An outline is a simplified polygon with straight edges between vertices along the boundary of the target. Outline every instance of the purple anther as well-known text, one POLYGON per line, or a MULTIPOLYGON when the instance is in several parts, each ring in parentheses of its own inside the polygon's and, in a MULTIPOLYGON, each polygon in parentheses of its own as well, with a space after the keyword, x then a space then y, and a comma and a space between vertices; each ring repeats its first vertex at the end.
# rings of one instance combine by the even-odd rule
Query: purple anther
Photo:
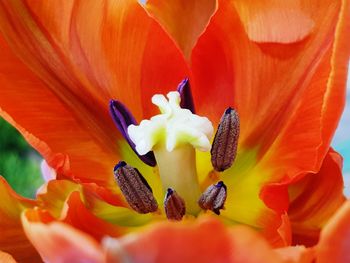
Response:
POLYGON ((148 165, 154 167, 156 164, 156 160, 154 155, 153 152, 148 152, 147 154, 143 155, 139 155, 135 149, 135 145, 130 138, 127 131, 128 126, 132 124, 137 125, 137 123, 131 112, 129 111, 125 105, 124 105, 119 101, 115 100, 111 100, 110 103, 110 113, 115 124, 118 129, 130 146, 140 159, 141 160, 148 165))
POLYGON ((180 104, 181 108, 184 108, 190 110, 194 115, 195 111, 195 108, 192 95, 188 77, 186 78, 178 85, 177 90, 180 94, 181 100, 180 104))

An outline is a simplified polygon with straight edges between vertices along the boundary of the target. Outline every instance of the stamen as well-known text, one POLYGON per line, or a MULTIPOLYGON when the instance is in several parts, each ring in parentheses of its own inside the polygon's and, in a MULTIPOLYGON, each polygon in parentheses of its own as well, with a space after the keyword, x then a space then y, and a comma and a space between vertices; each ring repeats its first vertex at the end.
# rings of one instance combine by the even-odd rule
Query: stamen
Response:
POLYGON ((144 155, 141 155, 136 151, 134 142, 131 140, 129 135, 127 131, 128 126, 132 124, 135 125, 137 124, 136 120, 126 106, 120 102, 116 100, 111 100, 110 103, 110 113, 115 124, 117 128, 133 150, 142 161, 148 165, 149 165, 153 167, 157 164, 156 163, 155 157, 152 151, 149 152, 144 155))
POLYGON ((177 90, 179 92, 181 100, 180 105, 180 107, 186 109, 190 110, 194 115, 195 111, 195 108, 191 91, 189 80, 190 79, 186 78, 178 85, 177 90))
POLYGON ((221 181, 216 184, 217 185, 212 185, 207 188, 200 198, 198 202, 199 205, 202 209, 207 210, 211 210, 218 215, 220 215, 220 209, 223 209, 225 201, 226 201, 227 193, 227 188, 225 184, 221 181))
POLYGON ((115 178, 124 196, 130 207, 139 213, 144 214, 157 211, 158 207, 157 202, 154 197, 151 188, 145 179, 136 168, 134 168, 128 165, 123 161, 121 161, 115 166, 114 171, 115 178))
POLYGON ((183 199, 177 193, 177 192, 170 188, 168 188, 164 202, 165 212, 168 219, 180 221, 182 219, 186 212, 185 203, 183 199))
POLYGON ((220 172, 225 170, 231 167, 233 163, 237 153, 237 149, 240 127, 239 117, 237 112, 233 108, 228 108, 225 112, 222 117, 212 145, 211 154, 211 161, 213 166, 215 170, 220 172))

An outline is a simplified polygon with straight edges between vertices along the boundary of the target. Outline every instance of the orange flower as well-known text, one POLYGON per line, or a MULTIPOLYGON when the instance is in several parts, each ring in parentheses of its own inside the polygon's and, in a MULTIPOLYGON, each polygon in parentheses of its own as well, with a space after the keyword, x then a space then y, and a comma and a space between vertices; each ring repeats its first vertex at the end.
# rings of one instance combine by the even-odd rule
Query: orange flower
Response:
MULTIPOLYGON (((227 258, 234 262, 258 262, 246 249, 251 246, 270 262, 281 260, 281 256, 269 248, 294 244, 316 245, 320 230, 343 202, 340 157, 329 146, 344 105, 345 85, 350 46, 348 41, 350 8, 348 1, 214 1, 148 0, 146 7, 133 0, 107 1, 0 1, 0 114, 17 128, 57 173, 57 180, 50 181, 34 201, 18 197, 1 179, 0 228, 0 249, 11 254, 17 260, 38 262, 39 254, 44 259, 61 256, 66 260, 79 257, 99 263, 105 255, 99 244, 105 235, 119 237, 133 231, 136 238, 129 245, 127 237, 120 239, 122 250, 139 260, 140 247, 147 248, 151 260, 171 260, 163 257, 174 256, 172 260, 191 259, 201 251, 203 258, 193 259, 203 262, 215 256, 217 261, 227 258), (139 170, 148 182, 159 205, 165 194, 163 172, 142 163, 123 137, 115 128, 108 112, 108 103, 114 98, 131 110, 137 121, 147 119, 156 112, 149 105, 152 95, 171 91, 187 75, 190 82, 197 114, 208 117, 216 127, 225 108, 233 106, 239 114, 240 129, 237 155, 233 166, 223 172, 214 171, 209 154, 197 152, 197 158, 191 163, 200 192, 221 179, 227 187, 225 207, 218 216, 210 215, 196 217, 187 215, 181 223, 160 222, 142 231, 151 222, 165 220, 164 211, 140 215, 130 210, 115 181, 112 170, 116 162, 123 160, 139 170), (228 225, 246 224, 261 233, 265 240, 244 227, 226 228, 217 219, 228 225), (182 236, 189 237, 187 242, 178 242, 182 236), (162 254, 169 247, 174 253, 162 254)), ((328 240, 342 241, 335 227, 329 226, 316 249, 324 252, 328 240)), ((289 249, 307 260, 314 250, 295 247, 289 249)), ((155 151, 157 162, 164 159, 155 151)), ((169 161, 173 168, 182 164, 169 161)), ((345 254, 339 251, 339 260, 345 254)))
MULTIPOLYGON (((350 212, 350 201, 346 201, 329 222, 322 231, 319 244, 311 249, 299 246, 272 249, 267 242, 251 229, 243 226, 235 226, 229 230, 216 219, 203 217, 196 222, 188 222, 176 223, 166 222, 158 223, 140 234, 129 235, 118 240, 109 238, 104 239, 102 246, 85 234, 67 225, 56 222, 49 225, 45 225, 34 220, 24 220, 24 226, 30 239, 36 248, 40 251, 43 258, 50 262, 56 262, 58 245, 64 252, 60 262, 69 262, 74 258, 79 257, 82 262, 167 262, 239 262, 250 263, 267 262, 294 263, 329 262, 330 257, 333 262, 348 262, 350 258, 347 250, 350 240, 350 228, 349 224, 350 212), (41 233, 40 237, 37 232, 41 233)), ((28 215, 32 218, 39 215, 28 215)))

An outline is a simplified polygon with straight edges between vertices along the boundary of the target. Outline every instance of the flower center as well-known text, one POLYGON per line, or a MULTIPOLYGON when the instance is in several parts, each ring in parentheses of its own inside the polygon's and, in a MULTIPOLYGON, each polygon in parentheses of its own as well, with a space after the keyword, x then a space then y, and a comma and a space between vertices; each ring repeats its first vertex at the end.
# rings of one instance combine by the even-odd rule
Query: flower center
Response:
MULTIPOLYGON (((219 173, 231 167, 236 156, 239 133, 239 118, 237 112, 230 107, 225 110, 218 127, 212 145, 210 141, 214 130, 211 122, 206 118, 194 114, 194 107, 188 79, 185 79, 179 86, 177 92, 170 92, 165 96, 157 94, 152 97, 152 103, 159 107, 160 113, 149 120, 144 120, 138 125, 131 113, 121 102, 111 99, 110 106, 111 115, 117 127, 131 147, 143 162, 151 166, 157 166, 164 193, 164 211, 168 219, 180 221, 185 214, 198 215, 201 209, 210 210, 219 215, 224 206, 227 194, 227 188, 223 181, 211 185, 206 189, 201 189, 198 179, 196 165, 196 150, 205 151, 210 151, 212 167, 219 173)), ((150 213, 159 211, 158 204, 153 195, 152 189, 137 168, 132 167, 121 161, 114 168, 115 179, 131 208, 139 213, 150 213)))
POLYGON ((162 95, 153 95, 152 102, 159 107, 161 114, 155 116, 148 120, 141 121, 140 125, 130 125, 128 128, 128 133, 131 139, 136 146, 136 150, 141 156, 152 150, 155 155, 164 192, 169 188, 174 189, 185 201, 187 213, 195 215, 201 210, 197 203, 201 193, 198 180, 196 166, 196 156, 195 149, 203 151, 208 151, 211 149, 210 140, 213 134, 213 127, 210 121, 205 117, 201 117, 192 113, 187 109, 180 108, 180 94, 177 92, 171 92, 167 94, 168 100, 162 95))

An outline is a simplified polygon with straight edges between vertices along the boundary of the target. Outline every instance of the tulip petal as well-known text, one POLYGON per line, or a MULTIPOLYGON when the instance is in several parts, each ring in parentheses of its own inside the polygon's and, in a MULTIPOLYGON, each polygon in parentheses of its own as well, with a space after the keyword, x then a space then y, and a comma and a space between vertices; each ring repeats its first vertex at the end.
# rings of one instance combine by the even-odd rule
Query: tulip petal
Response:
POLYGON ((69 197, 67 201, 67 209, 64 221, 65 222, 82 231, 89 234, 94 237, 98 240, 102 238, 104 235, 108 234, 113 236, 117 236, 121 235, 121 231, 116 227, 98 218, 91 213, 85 206, 81 199, 79 192, 73 192, 69 197))
MULTIPOLYGON (((98 142, 94 138, 98 133, 95 129, 88 131, 76 120, 74 115, 66 107, 54 94, 54 93, 17 59, 4 42, 0 39, 0 55, 2 58, 0 64, 0 82, 2 86, 0 93, 0 114, 20 131, 32 146, 38 150, 46 160, 51 167, 55 169, 59 176, 72 176, 72 172, 77 177, 84 181, 93 181, 98 182, 102 185, 105 184, 109 174, 112 181, 111 171, 117 151, 112 151, 98 142), (92 136, 91 132, 96 134, 92 136)), ((111 145, 114 144, 112 140, 111 145)))
POLYGON ((278 218, 288 207, 288 195, 273 197, 280 202, 277 208, 267 209, 269 200, 260 200, 260 191, 265 184, 274 183, 309 172, 317 173, 326 154, 344 105, 346 72, 348 63, 350 44, 346 38, 349 34, 349 27, 344 26, 349 17, 347 1, 313 1, 294 7, 293 13, 288 13, 291 7, 283 2, 273 1, 261 5, 256 1, 219 1, 218 9, 211 19, 210 23, 200 38, 192 53, 192 89, 198 113, 211 117, 212 122, 217 122, 224 109, 229 106, 234 107, 240 115, 241 127, 237 158, 233 167, 223 173, 220 178, 229 186, 226 209, 222 214, 235 221, 242 222, 257 227, 267 227, 273 218, 278 218), (266 11, 271 10, 276 3, 280 3, 279 9, 282 13, 274 18, 273 23, 286 26, 282 18, 286 17, 297 23, 291 35, 281 35, 281 28, 275 28, 270 35, 271 14, 261 15, 266 11), (260 12, 258 19, 261 24, 254 34, 259 31, 268 41, 247 35, 245 23, 255 17, 245 17, 245 11, 260 12), (296 32, 307 25, 310 18, 315 22, 310 32, 296 32))
POLYGON ((29 2, 17 0, 0 4, 0 30, 7 43, 1 42, 1 73, 1 83, 2 87, 0 95, 1 114, 21 131, 34 147, 38 149, 52 167, 57 170, 61 167, 62 175, 74 176, 84 182, 93 182, 113 188, 113 176, 111 170, 118 157, 118 143, 123 140, 114 127, 108 113, 108 103, 111 98, 119 99, 130 108, 138 119, 155 112, 149 106, 150 99, 153 94, 174 88, 182 78, 189 73, 181 53, 159 25, 151 18, 137 1, 76 1, 64 3, 41 1, 29 2), (89 16, 94 9, 94 20, 89 16), (16 59, 9 46, 20 59, 16 59), (169 56, 173 60, 169 64, 169 56))
POLYGON ((190 58, 191 51, 197 42, 198 37, 200 36, 205 29, 212 15, 216 9, 216 0, 196 0, 192 1, 180 0, 163 1, 159 0, 148 0, 146 6, 147 9, 174 39, 186 58, 190 58))
POLYGON ((315 249, 313 248, 306 248, 303 246, 291 246, 287 247, 281 248, 274 250, 283 258, 284 262, 293 263, 310 263, 315 262, 315 249))
POLYGON ((81 232, 66 224, 58 222, 52 222, 46 223, 41 221, 41 211, 37 210, 28 210, 23 214, 22 219, 23 227, 27 236, 40 254, 43 260, 47 262, 67 263, 70 262, 87 262, 96 263, 103 262, 103 254, 97 242, 92 238, 86 234, 81 232))
POLYGON ((303 175, 281 183, 271 184, 264 187, 261 193, 261 198, 264 199, 267 205, 277 211, 281 209, 288 209, 288 215, 291 222, 293 237, 293 244, 301 244, 309 246, 315 245, 318 241, 320 231, 325 224, 329 219, 337 210, 341 206, 345 199, 343 192, 342 165, 342 159, 340 155, 332 149, 330 149, 324 160, 321 168, 319 172, 315 174, 312 173, 303 175), (276 196, 285 199, 284 203, 281 207, 281 201, 276 196), (273 200, 272 196, 276 197, 273 200))
MULTIPOLYGON (((34 207, 36 203, 34 201, 20 197, 13 191, 4 179, 5 178, 0 177, 0 200, 1 198, 0 207, 0 250, 10 253, 16 260, 28 262, 38 262, 39 256, 35 250, 26 237, 21 226, 20 218, 21 214, 24 209, 34 207)), ((1 260, 1 254, 0 257, 1 260)))
POLYGON ((82 186, 73 182, 66 180, 54 180, 47 183, 45 187, 45 191, 43 191, 37 195, 37 199, 41 206, 45 208, 53 217, 58 219, 64 217, 66 213, 66 208, 65 208, 67 200, 72 192, 78 191, 82 192, 82 186))
POLYGON ((277 230, 281 237, 283 244, 283 246, 290 246, 292 242, 292 237, 290 221, 289 217, 286 212, 284 215, 283 213, 281 220, 282 222, 280 226, 277 230))
POLYGON ((113 208, 105 204, 105 207, 102 207, 100 202, 98 209, 94 210, 94 204, 91 200, 85 203, 83 202, 82 198, 78 192, 73 192, 69 197, 66 204, 66 209, 63 221, 88 234, 99 240, 104 236, 109 235, 109 236, 118 237, 133 229, 130 227, 136 227, 141 226, 147 223, 152 219, 152 215, 142 215, 126 210, 126 208, 115 207, 113 208), (113 211, 115 215, 108 214, 107 211, 113 211), (97 210, 96 215, 93 213, 97 210))
POLYGON ((37 197, 39 205, 51 214, 57 220, 68 222, 72 225, 82 229, 98 239, 102 236, 106 234, 113 236, 117 236, 131 228, 142 226, 150 222, 153 217, 152 215, 141 215, 131 210, 122 199, 119 195, 114 194, 101 187, 94 184, 84 184, 80 185, 70 181, 64 180, 55 180, 49 182, 46 187, 46 191, 41 193, 37 197), (95 223, 95 227, 91 228, 95 223))
POLYGON ((93 85, 85 88, 91 93, 91 98, 100 99, 104 106, 108 106, 108 102, 112 98, 123 102, 132 111, 136 118, 144 118, 148 111, 150 98, 157 92, 173 89, 186 74, 187 70, 183 57, 173 42, 158 24, 149 16, 141 5, 135 0, 128 0, 116 1, 106 0, 97 2, 92 0, 71 2, 62 10, 61 4, 47 1, 37 1, 35 5, 31 3, 30 8, 39 23, 47 25, 46 20, 50 21, 47 30, 52 38, 57 39, 58 44, 64 46, 62 52, 67 53, 68 60, 82 71, 82 76, 89 78, 93 85), (94 21, 90 19, 90 10, 94 10, 94 21), (62 17, 68 19, 62 24, 62 17), (169 57, 173 58, 169 64, 169 57), (61 15, 64 10, 65 17, 61 15))
POLYGON ((239 226, 230 230, 216 219, 212 218, 200 218, 195 222, 187 221, 179 223, 167 222, 159 223, 142 232, 126 236, 114 243, 116 247, 114 250, 112 242, 108 242, 109 246, 106 251, 113 250, 115 258, 122 257, 134 262, 195 262, 243 262, 247 263, 260 262, 281 262, 279 257, 259 235, 249 228, 239 226))
POLYGON ((16 263, 16 262, 12 256, 10 254, 0 251, 0 262, 7 263, 16 263))
MULTIPOLYGON (((272 40, 264 45, 251 41, 246 34, 241 17, 245 15, 241 10, 256 9, 255 1, 219 1, 219 7, 206 31, 201 37, 192 54, 193 88, 194 98, 199 100, 197 108, 199 112, 213 116, 213 121, 217 122, 225 107, 232 106, 238 111, 241 120, 241 128, 239 154, 247 154, 248 150, 257 149, 257 162, 262 160, 269 170, 273 167, 277 174, 292 176, 302 171, 317 171, 328 149, 331 136, 334 132, 342 110, 344 101, 346 73, 350 48, 345 38, 348 29, 343 26, 349 13, 340 10, 346 7, 339 1, 326 1, 318 5, 305 5, 302 10, 295 7, 295 12, 306 12, 314 21, 315 25, 311 35, 299 43, 277 44, 272 40), (325 145, 319 146, 320 140, 325 145), (334 64, 335 59, 338 63, 334 64)), ((286 25, 282 15, 275 17, 274 24, 286 25)), ((263 18, 261 27, 265 31, 269 31, 268 22, 265 26, 263 18)), ((283 12, 289 10, 289 5, 280 4, 283 12)), ((273 6, 266 5, 261 12, 273 6)), ((300 28, 305 26, 300 24, 300 28)))
POLYGON ((316 174, 309 174, 299 181, 289 186, 290 205, 288 210, 288 214, 291 221, 293 234, 293 243, 296 244, 314 245, 318 242, 319 233, 329 219, 338 209, 344 202, 345 198, 343 192, 344 185, 342 175, 342 159, 340 155, 331 149, 324 160, 320 171, 316 174))
POLYGON ((337 263, 350 262, 350 255, 348 249, 350 245, 350 202, 349 200, 343 204, 343 205, 337 212, 329 221, 326 226, 322 230, 319 243, 316 248, 317 250, 317 262, 324 263, 329 261, 330 258, 333 262, 337 263))
POLYGON ((308 13, 302 10, 300 1, 281 2, 275 1, 267 1, 263 0, 261 1, 251 0, 249 1, 236 1, 235 5, 247 35, 251 41, 262 43, 277 43, 286 44, 301 41, 311 34, 315 25, 313 19, 308 14, 308 13))

